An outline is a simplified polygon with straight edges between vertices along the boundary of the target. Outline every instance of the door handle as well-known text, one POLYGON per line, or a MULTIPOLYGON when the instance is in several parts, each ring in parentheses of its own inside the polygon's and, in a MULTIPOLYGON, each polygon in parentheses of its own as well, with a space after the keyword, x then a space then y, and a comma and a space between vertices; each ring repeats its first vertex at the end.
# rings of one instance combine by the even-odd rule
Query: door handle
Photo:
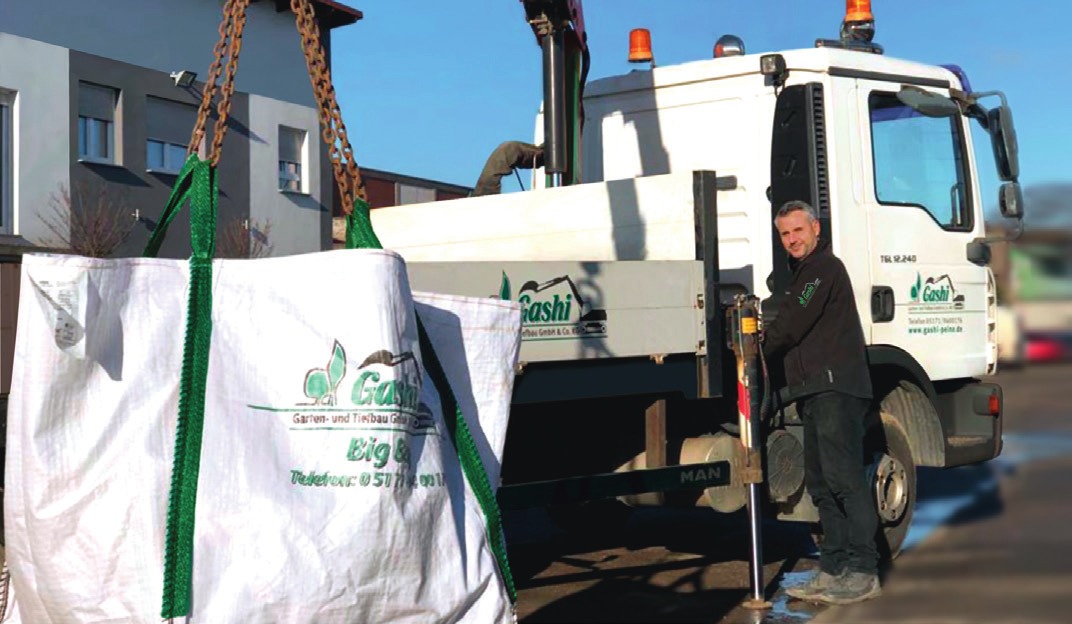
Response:
POLYGON ((876 323, 889 322, 893 320, 895 316, 895 303, 894 292, 892 288, 887 286, 873 286, 871 294, 871 309, 872 321, 876 323))

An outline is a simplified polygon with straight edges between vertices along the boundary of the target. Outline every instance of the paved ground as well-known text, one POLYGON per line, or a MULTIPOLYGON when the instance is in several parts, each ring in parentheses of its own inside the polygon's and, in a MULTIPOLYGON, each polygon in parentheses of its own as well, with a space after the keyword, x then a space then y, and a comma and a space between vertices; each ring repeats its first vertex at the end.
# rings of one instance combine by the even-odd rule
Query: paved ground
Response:
POLYGON ((883 597, 853 607, 823 608, 788 600, 782 588, 803 581, 816 566, 813 544, 802 526, 786 523, 765 524, 765 591, 775 608, 758 614, 737 607, 748 591, 747 568, 748 536, 741 518, 716 514, 707 510, 639 510, 619 532, 606 530, 572 538, 551 528, 541 510, 509 517, 511 561, 520 586, 519 617, 525 624, 539 622, 853 622, 1070 622, 1068 603, 1072 593, 1072 400, 1064 392, 1072 383, 1072 365, 1030 368, 998 375, 1006 393, 1006 445, 1001 458, 985 465, 946 470, 920 469, 920 497, 907 549, 886 576, 883 597))

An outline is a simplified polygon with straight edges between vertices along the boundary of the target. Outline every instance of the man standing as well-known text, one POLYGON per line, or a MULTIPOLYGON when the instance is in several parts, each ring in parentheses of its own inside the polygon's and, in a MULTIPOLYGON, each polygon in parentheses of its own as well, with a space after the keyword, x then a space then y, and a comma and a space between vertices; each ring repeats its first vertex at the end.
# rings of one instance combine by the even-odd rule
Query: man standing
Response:
POLYGON ((864 422, 871 403, 872 391, 863 335, 850 279, 843 263, 832 252, 829 242, 820 237, 820 224, 814 208, 803 201, 789 201, 780 208, 774 221, 793 273, 792 282, 771 323, 764 328, 763 350, 767 358, 780 358, 784 363, 785 380, 791 396, 799 397, 797 407, 804 424, 806 487, 818 510, 824 535, 820 548, 820 572, 806 585, 786 591, 799 599, 844 605, 878 596, 881 590, 877 572, 878 558, 875 540, 878 518, 866 482, 863 452, 864 422))

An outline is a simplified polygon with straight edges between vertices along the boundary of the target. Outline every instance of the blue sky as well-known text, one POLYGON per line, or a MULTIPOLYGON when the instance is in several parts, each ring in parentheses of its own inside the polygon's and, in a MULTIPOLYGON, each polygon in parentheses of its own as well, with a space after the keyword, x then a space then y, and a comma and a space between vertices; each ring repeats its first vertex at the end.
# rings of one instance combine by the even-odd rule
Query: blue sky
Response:
MULTIPOLYGON (((491 151, 503 140, 531 140, 541 95, 541 56, 519 0, 468 0, 461 2, 382 0, 346 0, 365 14, 364 20, 333 33, 333 78, 358 165, 472 186, 491 151)), ((1016 3, 993 0, 873 0, 877 42, 884 46, 888 55, 926 63, 961 65, 975 90, 1004 90, 1014 111, 1021 156, 1021 181, 1025 186, 1072 181, 1072 166, 1062 147, 1072 144, 1072 83, 1068 80, 1072 49, 1067 29, 1072 19, 1072 4, 1055 0, 1021 0, 1016 3)), ((592 63, 589 80, 628 72, 636 67, 626 62, 629 29, 642 26, 651 30, 656 63, 666 65, 708 58, 717 37, 730 32, 743 38, 749 53, 813 46, 815 38, 835 38, 845 8, 844 0, 643 0, 589 0, 584 6, 592 63)), ((976 133, 975 142, 983 173, 983 196, 988 207, 998 195, 991 155, 978 146, 985 135, 976 133)), ((504 192, 517 190, 517 179, 504 179, 504 192)))

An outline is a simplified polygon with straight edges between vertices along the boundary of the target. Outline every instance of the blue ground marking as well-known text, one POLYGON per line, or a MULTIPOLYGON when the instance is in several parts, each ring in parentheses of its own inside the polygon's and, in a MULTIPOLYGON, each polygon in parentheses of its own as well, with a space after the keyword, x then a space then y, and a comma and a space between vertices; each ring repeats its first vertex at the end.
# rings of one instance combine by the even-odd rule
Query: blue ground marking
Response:
POLYGON ((762 621, 766 623, 785 622, 807 622, 814 616, 813 612, 790 609, 789 604, 790 597, 785 593, 786 589, 802 585, 808 582, 816 572, 812 571, 804 571, 800 572, 787 572, 780 581, 780 589, 771 600, 772 608, 762 621))
MULTIPOLYGON (((902 546, 902 552, 910 550, 924 541, 938 528, 945 524, 959 511, 966 508, 982 496, 992 493, 998 486, 996 474, 1009 472, 1022 465, 1041 460, 1072 455, 1072 434, 1053 432, 1025 433, 1012 432, 1003 434, 1003 447, 1001 455, 988 463, 992 469, 991 476, 975 485, 972 491, 952 496, 930 499, 918 502, 913 514, 912 524, 902 546)), ((784 590, 807 582, 815 571, 787 572, 781 580, 779 589, 771 601, 774 607, 762 621, 768 623, 804 623, 814 617, 814 613, 789 609, 789 599, 784 590)), ((809 555, 818 554, 813 550, 809 555)))
POLYGON ((919 502, 915 509, 911 527, 901 550, 908 550, 922 542, 938 528, 947 522, 960 510, 966 508, 980 497, 993 492, 998 486, 995 474, 1008 472, 1024 464, 1051 458, 1072 455, 1072 434, 1052 432, 1036 433, 1004 433, 1002 454, 987 464, 993 469, 991 477, 977 484, 972 491, 955 496, 932 499, 919 502))

